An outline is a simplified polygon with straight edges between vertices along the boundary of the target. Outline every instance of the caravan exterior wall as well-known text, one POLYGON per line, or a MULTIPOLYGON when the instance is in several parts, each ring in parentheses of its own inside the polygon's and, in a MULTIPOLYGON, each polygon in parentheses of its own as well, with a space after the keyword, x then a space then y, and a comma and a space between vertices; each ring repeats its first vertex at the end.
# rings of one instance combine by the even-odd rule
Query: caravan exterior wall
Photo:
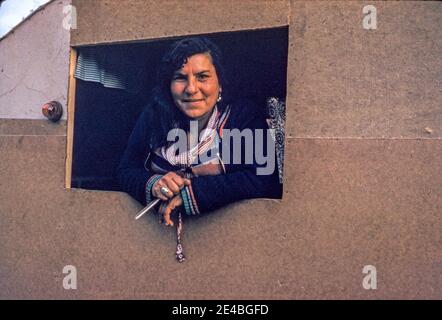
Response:
MULTIPOLYGON (((29 135, 25 126, 12 130, 2 125, 0 135, 0 262, 0 298, 82 298, 261 299, 332 298, 383 299, 442 299, 440 268, 442 257, 440 246, 442 184, 441 73, 442 31, 438 27, 442 18, 442 2, 375 2, 378 17, 376 29, 363 29, 365 2, 317 1, 115 1, 73 0, 78 16, 77 27, 71 34, 71 46, 156 39, 192 34, 254 29, 289 25, 289 49, 287 87, 287 115, 284 193, 283 200, 257 200, 245 201, 188 223, 185 229, 189 260, 177 265, 171 252, 173 231, 161 228, 153 215, 135 222, 134 215, 141 207, 126 194, 117 192, 98 192, 64 188, 66 136, 40 130, 40 135, 29 135), (77 290, 63 288, 64 266, 76 266, 77 290), (366 285, 364 269, 373 271, 376 267, 378 279, 376 289, 366 285)), ((48 90, 48 100, 54 100, 53 92, 48 90)), ((17 56, 16 65, 25 57, 17 56)))

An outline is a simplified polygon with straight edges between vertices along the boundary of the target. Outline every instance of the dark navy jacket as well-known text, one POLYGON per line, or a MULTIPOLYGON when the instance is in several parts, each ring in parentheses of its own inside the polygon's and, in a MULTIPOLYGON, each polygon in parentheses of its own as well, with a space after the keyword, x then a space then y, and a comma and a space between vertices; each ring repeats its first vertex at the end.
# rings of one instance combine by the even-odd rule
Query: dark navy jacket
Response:
MULTIPOLYGON (((275 160, 274 170, 272 175, 256 175, 256 168, 260 167, 254 159, 253 164, 225 164, 226 174, 211 176, 199 176, 192 179, 192 187, 196 203, 201 213, 211 211, 230 203, 244 199, 257 198, 281 198, 282 186, 279 182, 277 165, 275 160)), ((146 204, 145 190, 147 181, 154 173, 146 169, 145 163, 151 152, 149 145, 149 123, 154 120, 148 118, 148 113, 143 111, 134 128, 117 170, 117 177, 122 189, 144 205, 146 204)), ((256 106, 249 101, 242 100, 231 104, 231 113, 223 129, 237 129, 242 130, 246 128, 252 129, 267 129, 267 123, 256 106)), ((244 141, 242 141, 242 152, 244 155, 244 141)), ((232 150, 230 150, 230 159, 233 159, 232 150)))

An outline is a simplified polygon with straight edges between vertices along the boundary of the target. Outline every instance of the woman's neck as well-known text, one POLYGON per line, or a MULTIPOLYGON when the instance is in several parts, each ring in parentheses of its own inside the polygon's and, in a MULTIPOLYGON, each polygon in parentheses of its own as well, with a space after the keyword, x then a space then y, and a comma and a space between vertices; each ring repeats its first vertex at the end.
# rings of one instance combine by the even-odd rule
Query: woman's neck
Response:
POLYGON ((188 133, 188 144, 191 146, 196 145, 199 141, 199 137, 202 130, 206 127, 211 116, 213 112, 213 108, 212 110, 198 119, 196 119, 198 122, 198 132, 195 136, 195 131, 194 133, 191 129, 188 133))
POLYGON ((211 116, 213 112, 214 108, 209 112, 208 112, 200 118, 198 120, 198 134, 206 127, 211 116))

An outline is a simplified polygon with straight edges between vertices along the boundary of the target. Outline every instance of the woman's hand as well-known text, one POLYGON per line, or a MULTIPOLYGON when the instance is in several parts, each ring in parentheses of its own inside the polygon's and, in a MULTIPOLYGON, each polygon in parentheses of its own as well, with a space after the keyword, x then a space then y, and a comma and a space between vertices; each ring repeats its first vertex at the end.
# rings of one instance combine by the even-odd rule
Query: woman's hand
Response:
POLYGON ((161 203, 161 204, 158 211, 159 211, 160 216, 162 216, 165 222, 166 227, 167 226, 172 226, 174 225, 172 220, 171 220, 170 216, 173 210, 181 206, 182 206, 183 202, 180 194, 179 194, 175 196, 170 200, 166 202, 161 203))
POLYGON ((151 192, 153 196, 160 199, 164 201, 171 199, 176 195, 179 194, 180 190, 184 187, 190 184, 190 180, 182 177, 177 174, 178 173, 173 172, 169 172, 166 174, 154 184, 151 192), (170 191, 164 194, 161 190, 162 187, 165 187, 170 191))
POLYGON ((160 215, 164 219, 166 226, 172 226, 174 225, 170 217, 173 210, 181 206, 182 206, 183 202, 180 194, 180 190, 191 183, 189 179, 184 178, 174 172, 169 172, 156 182, 152 188, 152 195, 164 201, 160 206, 158 210, 160 215), (165 187, 170 191, 164 194, 160 189, 165 187))

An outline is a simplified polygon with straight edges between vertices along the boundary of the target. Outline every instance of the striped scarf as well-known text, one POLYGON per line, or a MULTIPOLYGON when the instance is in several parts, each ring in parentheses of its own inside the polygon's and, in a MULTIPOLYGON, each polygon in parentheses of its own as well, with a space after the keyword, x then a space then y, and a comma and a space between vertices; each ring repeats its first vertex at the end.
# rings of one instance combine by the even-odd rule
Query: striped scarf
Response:
MULTIPOLYGON (((222 129, 226 122, 230 112, 230 106, 227 106, 225 111, 222 114, 215 105, 213 112, 208 121, 206 128, 202 130, 198 143, 183 152, 179 153, 179 142, 161 147, 156 152, 159 156, 168 161, 171 165, 179 167, 183 169, 188 168, 196 164, 198 157, 214 147, 218 140, 218 132, 222 129)), ((177 136, 177 131, 174 135, 177 136)))
MULTIPOLYGON (((181 175, 187 178, 191 179, 193 175, 190 168, 198 164, 197 160, 199 156, 216 146, 219 141, 219 137, 222 137, 222 130, 230 114, 230 106, 227 106, 222 114, 215 105, 213 112, 208 121, 206 128, 201 131, 199 142, 179 154, 179 142, 173 143, 159 148, 155 150, 155 154, 167 161, 170 165, 180 168, 181 175)), ((177 236, 176 257, 179 262, 185 261, 185 257, 181 239, 183 229, 182 214, 182 210, 177 210, 178 221, 176 231, 177 236)), ((167 173, 167 170, 162 169, 159 165, 151 162, 151 167, 155 172, 163 174, 167 173)), ((174 132, 176 137, 178 132, 174 132)), ((163 217, 160 217, 161 222, 163 217)))

